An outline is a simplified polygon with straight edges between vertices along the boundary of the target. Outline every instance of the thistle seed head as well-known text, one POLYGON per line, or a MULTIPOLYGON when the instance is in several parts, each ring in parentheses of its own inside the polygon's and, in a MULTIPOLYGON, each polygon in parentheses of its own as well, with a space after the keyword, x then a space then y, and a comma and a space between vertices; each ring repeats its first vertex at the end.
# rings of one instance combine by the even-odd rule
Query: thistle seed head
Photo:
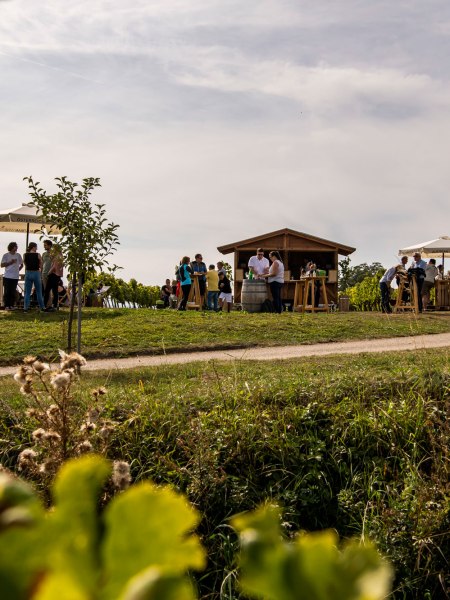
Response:
POLYGON ((84 367, 87 363, 85 358, 79 354, 75 352, 68 354, 61 350, 59 352, 61 359, 60 367, 62 371, 66 371, 68 369, 74 369, 79 370, 83 365, 84 367))
POLYGON ((115 487, 119 490, 123 490, 129 487, 130 483, 131 483, 130 466, 127 462, 123 461, 114 461, 113 466, 112 480, 115 487))
POLYGON ((80 454, 85 453, 91 452, 93 451, 93 447, 90 441, 86 440, 85 440, 79 444, 77 448, 77 449, 80 454))
POLYGON ((71 373, 65 372, 63 373, 58 373, 53 376, 51 380, 51 384, 56 390, 61 391, 67 389, 71 382, 72 377, 71 373))
POLYGON ((47 432, 42 428, 39 428, 32 432, 32 437, 35 442, 38 442, 44 439, 47 432))

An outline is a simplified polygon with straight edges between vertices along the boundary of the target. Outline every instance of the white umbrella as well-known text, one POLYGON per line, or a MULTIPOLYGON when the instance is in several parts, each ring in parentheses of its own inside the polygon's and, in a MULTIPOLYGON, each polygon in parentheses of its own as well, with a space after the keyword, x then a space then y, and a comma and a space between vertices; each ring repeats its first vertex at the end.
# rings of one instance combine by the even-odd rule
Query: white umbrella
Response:
POLYGON ((399 250, 399 255, 412 256, 415 252, 419 252, 425 258, 438 258, 442 257, 442 263, 444 264, 444 257, 450 257, 450 237, 446 236, 441 236, 439 238, 404 248, 399 250))
POLYGON ((21 206, 11 209, 0 211, 0 232, 11 232, 26 233, 26 245, 28 245, 29 233, 40 233, 44 230, 52 234, 57 234, 61 232, 50 222, 46 222, 42 216, 38 212, 36 207, 24 202, 21 206))

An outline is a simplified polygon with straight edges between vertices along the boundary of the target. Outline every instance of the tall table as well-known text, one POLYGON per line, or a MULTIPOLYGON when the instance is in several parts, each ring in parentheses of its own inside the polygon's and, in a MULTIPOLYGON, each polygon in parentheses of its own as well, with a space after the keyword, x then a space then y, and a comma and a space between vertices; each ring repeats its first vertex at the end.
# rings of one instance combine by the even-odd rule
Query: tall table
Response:
POLYGON ((329 306, 326 287, 327 276, 313 276, 311 277, 306 277, 295 281, 294 304, 294 309, 298 312, 306 312, 304 311, 317 312, 321 311, 328 312, 329 310, 329 306), (315 305, 315 295, 316 281, 321 289, 323 300, 322 304, 315 305), (311 303, 308 303, 308 296, 311 295, 311 303))

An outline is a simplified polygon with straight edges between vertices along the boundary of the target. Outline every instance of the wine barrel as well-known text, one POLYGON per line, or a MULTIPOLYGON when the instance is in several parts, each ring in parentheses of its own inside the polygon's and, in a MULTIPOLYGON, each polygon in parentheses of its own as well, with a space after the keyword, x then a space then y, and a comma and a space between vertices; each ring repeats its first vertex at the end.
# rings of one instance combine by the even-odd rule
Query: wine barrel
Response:
POLYGON ((242 284, 241 299, 242 309, 248 312, 261 312, 261 304, 268 298, 267 287, 265 280, 252 280, 244 279, 242 284))

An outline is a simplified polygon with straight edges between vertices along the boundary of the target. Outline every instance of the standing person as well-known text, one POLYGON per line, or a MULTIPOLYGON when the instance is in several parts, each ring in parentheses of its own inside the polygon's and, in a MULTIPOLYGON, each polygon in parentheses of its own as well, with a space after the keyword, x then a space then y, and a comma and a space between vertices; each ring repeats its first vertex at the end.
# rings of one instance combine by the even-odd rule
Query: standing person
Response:
POLYGON ((391 284, 393 280, 399 272, 404 270, 403 264, 399 264, 390 268, 386 270, 384 274, 380 280, 379 284, 381 295, 381 304, 382 312, 387 313, 392 313, 392 309, 390 303, 390 298, 391 284))
POLYGON ((181 264, 178 271, 180 278, 181 287, 182 295, 182 299, 180 304, 178 310, 182 311, 186 311, 186 306, 191 288, 192 284, 192 279, 193 271, 190 265, 190 259, 187 255, 182 258, 181 264))
MULTIPOLYGON (((409 299, 409 289, 406 287, 404 287, 402 295, 402 302, 407 303, 409 299)), ((406 266, 408 261, 408 257, 406 256, 402 256, 401 261, 402 271, 406 271, 406 266)), ((395 279, 396 279, 397 288, 398 287, 400 286, 401 278, 400 274, 397 274, 395 279)))
MULTIPOLYGON (((45 298, 45 290, 47 286, 49 272, 52 264, 52 257, 51 252, 53 244, 52 240, 45 240, 43 243, 44 248, 44 252, 42 254, 42 283, 44 296, 45 298)), ((47 307, 47 301, 46 304, 47 307)))
POLYGON ((203 261, 201 252, 195 255, 195 260, 191 264, 191 268, 195 276, 198 277, 199 286, 200 294, 200 307, 202 308, 204 304, 204 300, 206 289, 206 276, 207 270, 206 265, 203 261))
POLYGON ((222 310, 226 312, 230 312, 233 303, 232 296, 231 283, 224 272, 222 270, 219 274, 219 287, 220 291, 219 298, 221 302, 222 310))
MULTIPOLYGON (((315 277, 317 274, 317 265, 313 261, 309 261, 306 266, 305 277, 315 277)), ((320 281, 316 279, 314 282, 314 306, 318 308, 320 301, 320 281)), ((311 297, 310 302, 312 306, 312 299, 311 297)), ((312 296, 312 289, 310 294, 312 296)))
POLYGON ((282 306, 281 293, 284 282, 284 265, 281 259, 281 257, 278 251, 273 251, 269 253, 269 258, 272 264, 270 265, 269 272, 263 275, 263 277, 267 278, 271 291, 275 313, 282 314, 282 306))
POLYGON ((249 272, 249 278, 261 278, 269 272, 270 264, 268 259, 264 255, 264 250, 258 247, 256 255, 251 257, 248 262, 249 272))
POLYGON ((423 308, 426 309, 430 301, 430 291, 434 288, 435 284, 435 280, 439 273, 439 271, 436 265, 436 259, 431 258, 425 268, 425 277, 422 290, 422 298, 423 308))
POLYGON ((24 312, 28 312, 33 285, 35 289, 38 302, 41 311, 45 311, 45 307, 42 294, 42 281, 41 277, 42 261, 41 255, 37 251, 37 244, 31 241, 28 245, 27 250, 23 257, 23 262, 25 266, 25 282, 24 305, 24 312))
POLYGON ((413 256, 413 260, 408 270, 408 275, 415 276, 417 285, 418 304, 419 312, 423 312, 422 291, 423 285, 425 278, 425 270, 427 265, 425 261, 421 259, 421 254, 417 251, 413 256))
POLYGON ((218 273, 215 269, 214 264, 211 264, 208 271, 206 276, 207 280, 207 305, 209 310, 218 311, 219 282, 219 278, 218 273))
POLYGON ((5 269, 3 278, 4 294, 4 302, 5 310, 13 310, 14 306, 15 306, 17 285, 19 280, 19 273, 23 265, 22 256, 17 252, 18 247, 16 242, 12 242, 7 245, 8 252, 2 256, 1 267, 5 269))
POLYGON ((63 270, 64 266, 63 259, 63 255, 60 246, 55 244, 50 251, 51 261, 51 265, 47 275, 47 282, 44 294, 44 302, 47 311, 54 311, 58 310, 59 302, 59 297, 58 290, 59 284, 63 275, 63 270), (52 294, 52 302, 53 306, 48 306, 50 294, 52 294))
POLYGON ((223 272, 225 276, 227 276, 226 271, 224 267, 224 263, 222 261, 218 261, 217 264, 217 271, 219 276, 221 271, 222 272, 223 272))
POLYGON ((171 281, 170 279, 166 279, 164 284, 161 288, 161 299, 163 300, 165 308, 169 307, 170 303, 170 297, 172 293, 172 288, 171 281))

